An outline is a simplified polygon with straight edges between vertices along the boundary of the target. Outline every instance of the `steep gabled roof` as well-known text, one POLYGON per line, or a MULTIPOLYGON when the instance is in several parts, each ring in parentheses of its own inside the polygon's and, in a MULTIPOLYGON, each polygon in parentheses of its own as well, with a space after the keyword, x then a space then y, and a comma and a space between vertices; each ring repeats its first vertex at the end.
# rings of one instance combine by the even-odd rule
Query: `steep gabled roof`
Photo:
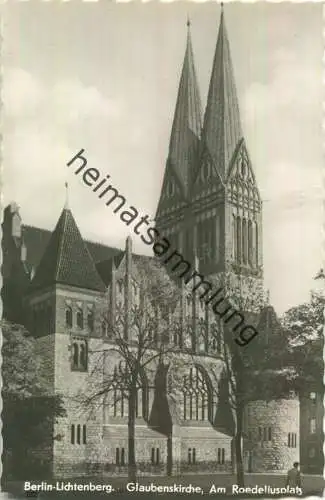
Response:
POLYGON ((94 263, 86 245, 82 238, 76 223, 70 210, 65 208, 62 212, 57 224, 51 236, 31 284, 32 289, 48 286, 57 283, 66 284, 82 288, 100 291, 104 291, 105 286, 98 274, 94 263))
POLYGON ((222 11, 210 83, 207 103, 204 120, 202 139, 204 145, 208 150, 221 177, 225 180, 231 160, 238 145, 243 136, 241 124, 238 100, 228 38, 224 18, 224 14, 222 11))
POLYGON ((190 24, 188 21, 188 30, 186 50, 183 65, 179 86, 177 99, 170 140, 168 161, 173 168, 183 188, 185 194, 187 193, 191 175, 191 171, 197 158, 202 125, 201 110, 201 103, 199 89, 197 81, 191 37, 190 28, 190 24))
MULTIPOLYGON (((23 225, 22 228, 23 240, 27 249, 27 263, 29 269, 36 269, 40 262, 52 234, 50 230, 49 230, 28 225, 23 225)), ((84 240, 87 247, 95 263, 101 261, 109 259, 121 252, 122 250, 92 241, 84 240)))

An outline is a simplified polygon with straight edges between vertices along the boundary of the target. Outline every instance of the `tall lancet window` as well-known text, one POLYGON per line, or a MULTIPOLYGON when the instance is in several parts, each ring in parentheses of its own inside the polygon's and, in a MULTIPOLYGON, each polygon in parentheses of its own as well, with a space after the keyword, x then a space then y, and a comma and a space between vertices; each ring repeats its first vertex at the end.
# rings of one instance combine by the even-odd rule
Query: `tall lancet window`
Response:
POLYGON ((244 217, 242 225, 242 259, 244 264, 247 264, 247 225, 247 221, 244 217))
POLYGON ((239 262, 240 263, 242 259, 242 233, 241 220, 240 216, 237 216, 237 222, 236 226, 237 234, 237 262, 239 262))
POLYGON ((253 246, 253 225, 251 220, 249 220, 248 223, 248 261, 250 266, 252 266, 254 265, 253 246))
POLYGON ((233 256, 235 263, 238 259, 237 244, 237 219, 235 215, 233 215, 232 224, 232 241, 233 251, 232 249, 233 256))
POLYGON ((210 418, 211 404, 211 395, 208 383, 207 378, 203 372, 199 367, 192 367, 186 376, 184 376, 183 395, 183 419, 186 420, 206 421, 210 418))
POLYGON ((259 229, 258 222, 256 222, 255 225, 255 259, 256 267, 258 267, 259 263, 259 255, 258 257, 259 251, 259 229))
POLYGON ((220 217, 218 214, 215 220, 215 253, 214 258, 215 256, 215 261, 217 262, 219 261, 220 251, 220 217))

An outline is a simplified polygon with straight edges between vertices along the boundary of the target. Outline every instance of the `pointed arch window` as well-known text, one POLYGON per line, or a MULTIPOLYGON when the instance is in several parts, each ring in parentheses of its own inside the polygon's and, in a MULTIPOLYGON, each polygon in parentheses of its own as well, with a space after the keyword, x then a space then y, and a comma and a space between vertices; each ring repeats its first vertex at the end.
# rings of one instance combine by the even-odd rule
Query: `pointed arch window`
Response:
POLYGON ((204 300, 201 297, 199 300, 199 307, 200 313, 204 318, 206 309, 206 304, 204 300))
POLYGON ((77 323, 77 327, 80 329, 83 329, 84 327, 84 322, 83 311, 81 307, 78 307, 76 319, 77 323))
POLYGON ((80 368, 85 371, 87 370, 87 347, 85 342, 81 342, 79 348, 80 346, 80 356, 79 360, 80 368))
POLYGON ((70 436, 71 444, 75 444, 75 426, 73 423, 71 426, 71 432, 70 436))
POLYGON ((250 266, 253 266, 254 262, 253 261, 253 225, 251 220, 249 220, 248 223, 248 262, 250 266))
POLYGON ((218 355, 221 355, 222 348, 221 339, 221 331, 220 327, 218 327, 217 323, 214 323, 211 325, 212 349, 217 352, 218 355))
POLYGON ((259 227, 257 221, 255 224, 255 262, 257 268, 259 264, 259 227))
MULTIPOLYGON (((124 363, 120 362, 114 369, 112 381, 112 396, 113 400, 109 407, 112 417, 128 417, 129 401, 128 395, 129 393, 129 389, 128 385, 130 377, 128 370, 124 363)), ((136 417, 145 417, 147 413, 147 384, 139 375, 136 387, 136 417)))
POLYGON ((211 171, 211 167, 209 163, 210 162, 205 162, 201 170, 201 178, 203 181, 207 180, 210 176, 211 171))
POLYGON ((122 295, 124 291, 124 285, 123 280, 120 280, 117 282, 117 286, 118 292, 121 296, 122 295))
POLYGON ((246 163, 245 158, 242 158, 241 161, 241 174, 243 178, 245 178, 247 173, 247 167, 246 163))
POLYGON ((168 197, 172 197, 175 193, 175 186, 173 181, 171 180, 170 179, 167 183, 166 189, 167 195, 168 197))
POLYGON ((79 423, 77 426, 77 444, 81 444, 81 427, 79 423))
POLYGON ((90 332, 93 332, 94 330, 94 311, 90 309, 89 309, 87 313, 87 325, 90 332))
POLYGON ((72 345, 73 357, 73 367, 76 368, 77 368, 79 361, 79 347, 78 343, 74 342, 72 345))
POLYGON ((244 264, 247 264, 247 250, 248 246, 247 229, 247 221, 244 217, 242 224, 242 259, 244 264))
POLYGON ((70 306, 66 306, 65 313, 65 317, 66 327, 68 328, 72 328, 73 322, 72 311, 72 307, 70 306))
POLYGON ((74 371, 87 371, 88 367, 88 347, 86 339, 73 339, 71 346, 71 369, 74 371))
POLYGON ((236 263, 238 259, 237 234, 237 219, 235 215, 233 215, 232 218, 232 237, 233 253, 233 257, 235 261, 236 263))
POLYGON ((191 368, 186 376, 184 376, 183 395, 183 419, 186 420, 206 421, 210 418, 211 404, 211 393, 208 385, 207 378, 199 367, 196 366, 191 368))
POLYGON ((240 263, 242 259, 242 225, 240 216, 237 216, 237 225, 236 223, 237 236, 236 240, 237 246, 237 262, 239 262, 240 263))
POLYGON ((138 284, 135 280, 132 280, 132 301, 134 306, 139 307, 140 305, 140 288, 138 284))
POLYGON ((173 332, 173 343, 175 347, 182 347, 182 334, 181 329, 179 325, 175 325, 173 332))
POLYGON ((198 327, 199 332, 198 347, 199 352, 207 352, 208 350, 208 341, 207 330, 206 326, 205 321, 202 317, 199 323, 199 329, 198 327))

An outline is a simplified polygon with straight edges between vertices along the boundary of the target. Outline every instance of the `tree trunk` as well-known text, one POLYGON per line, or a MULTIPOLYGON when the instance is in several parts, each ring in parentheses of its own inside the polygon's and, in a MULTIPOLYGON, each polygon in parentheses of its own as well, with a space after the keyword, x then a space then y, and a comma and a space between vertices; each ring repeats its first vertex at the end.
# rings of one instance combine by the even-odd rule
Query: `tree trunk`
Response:
POLYGON ((128 476, 130 481, 135 481, 136 477, 136 468, 135 445, 135 429, 136 407, 137 389, 135 383, 132 383, 129 393, 129 404, 128 427, 128 476))
POLYGON ((238 405, 236 412, 236 418, 237 422, 235 438, 235 446, 236 466, 237 484, 242 487, 244 486, 244 477, 243 454, 243 414, 244 408, 242 405, 238 405))
POLYGON ((173 462, 172 449, 172 435, 170 434, 167 439, 167 475, 170 476, 172 475, 173 462))

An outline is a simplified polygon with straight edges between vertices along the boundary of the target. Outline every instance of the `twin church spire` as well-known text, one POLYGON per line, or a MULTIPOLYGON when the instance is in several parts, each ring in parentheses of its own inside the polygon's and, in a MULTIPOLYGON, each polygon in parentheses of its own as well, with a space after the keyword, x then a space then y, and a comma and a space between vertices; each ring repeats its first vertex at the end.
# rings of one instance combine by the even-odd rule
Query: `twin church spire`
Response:
POLYGON ((204 119, 202 121, 201 101, 194 59, 189 20, 187 24, 188 28, 186 49, 179 86, 171 134, 164 184, 166 183, 166 177, 176 176, 176 182, 184 198, 188 200, 202 154, 207 153, 222 182, 226 177, 231 160, 243 136, 241 125, 238 101, 228 37, 222 8, 219 30, 214 58, 204 119))
POLYGON ((235 152, 243 136, 241 124, 238 100, 228 38, 223 12, 222 10, 218 36, 209 88, 207 104, 205 113, 202 140, 222 178, 225 179, 228 173, 229 166, 235 152))
POLYGON ((170 140, 168 162, 169 167, 177 177, 182 191, 185 196, 187 195, 196 163, 198 158, 202 124, 202 113, 201 102, 195 67, 192 45, 190 27, 190 22, 188 19, 187 24, 188 28, 186 50, 182 70, 179 87, 170 140))
POLYGON ((198 257, 201 272, 213 274, 229 269, 238 274, 261 276, 262 261, 262 207, 255 176, 243 136, 236 86, 224 13, 222 9, 204 117, 202 121, 200 96, 193 53, 189 21, 186 49, 179 86, 168 155, 161 194, 156 215, 156 228, 179 250, 190 259, 198 257))

